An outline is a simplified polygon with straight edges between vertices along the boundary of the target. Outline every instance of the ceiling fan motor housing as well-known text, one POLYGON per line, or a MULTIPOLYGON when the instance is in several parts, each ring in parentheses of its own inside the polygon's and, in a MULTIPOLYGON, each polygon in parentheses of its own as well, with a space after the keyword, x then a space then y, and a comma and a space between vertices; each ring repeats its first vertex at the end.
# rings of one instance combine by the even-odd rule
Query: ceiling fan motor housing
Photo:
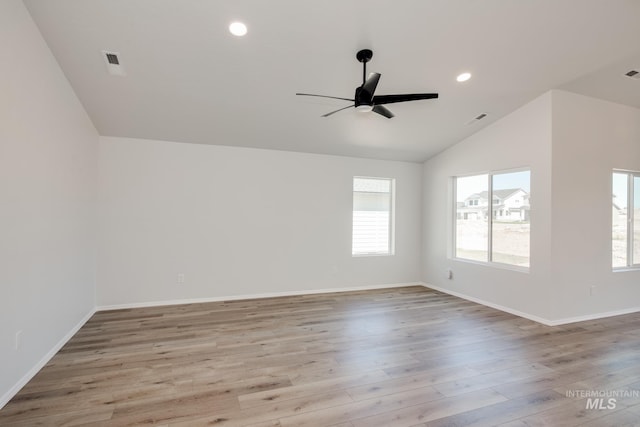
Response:
POLYGON ((368 106, 373 107, 373 97, 371 93, 362 87, 357 87, 355 93, 354 100, 355 98, 355 107, 357 108, 361 106, 368 106))

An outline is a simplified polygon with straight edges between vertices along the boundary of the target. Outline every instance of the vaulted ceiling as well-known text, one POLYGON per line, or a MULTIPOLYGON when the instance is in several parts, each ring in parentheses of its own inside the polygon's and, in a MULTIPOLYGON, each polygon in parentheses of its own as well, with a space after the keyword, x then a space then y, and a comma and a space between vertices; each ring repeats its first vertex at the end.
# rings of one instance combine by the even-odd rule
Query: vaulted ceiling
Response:
POLYGON ((640 70, 640 0, 624 0, 358 0, 25 0, 28 9, 100 134, 206 144, 216 144, 421 162, 551 89, 561 88, 640 107, 640 81, 623 75, 632 68, 640 70), (383 74, 376 93, 439 92, 440 99, 388 105, 396 116, 392 119, 348 109, 325 119, 320 115, 347 105, 344 101, 294 96, 297 91, 350 98, 361 81, 361 67, 354 55, 361 48, 371 48, 375 54, 367 69, 383 74), (121 77, 108 74, 102 50, 118 52, 127 76, 121 77), (229 34, 228 25, 237 20, 248 25, 248 35, 239 38, 229 34), (466 70, 473 75, 466 83, 456 83, 456 76, 466 70), (488 114, 482 121, 471 120, 482 113, 488 114))

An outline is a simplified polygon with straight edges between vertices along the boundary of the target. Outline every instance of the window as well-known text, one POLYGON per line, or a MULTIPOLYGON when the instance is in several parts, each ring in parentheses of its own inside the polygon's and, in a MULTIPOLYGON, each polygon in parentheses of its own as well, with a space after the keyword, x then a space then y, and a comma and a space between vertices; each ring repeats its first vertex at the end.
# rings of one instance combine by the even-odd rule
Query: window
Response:
POLYGON ((455 178, 455 186, 456 216, 454 237, 455 258, 486 262, 492 262, 528 268, 530 264, 530 170, 511 172, 500 172, 455 178), (475 199, 478 203, 467 203, 475 199))
POLYGON ((614 171, 612 175, 612 268, 640 267, 640 173, 614 171))
POLYGON ((353 184, 353 220, 352 255, 393 255, 393 234, 394 180, 386 178, 374 178, 354 177, 353 184))
POLYGON ((478 176, 460 177, 456 179, 457 207, 456 242, 456 257, 474 260, 483 261, 487 261, 488 237, 487 213, 488 175, 476 175, 478 176), (479 204, 480 199, 474 199, 478 197, 482 198, 483 193, 485 195, 484 202, 484 206, 479 204), (474 202, 469 204, 465 206, 465 200, 470 200, 474 202))

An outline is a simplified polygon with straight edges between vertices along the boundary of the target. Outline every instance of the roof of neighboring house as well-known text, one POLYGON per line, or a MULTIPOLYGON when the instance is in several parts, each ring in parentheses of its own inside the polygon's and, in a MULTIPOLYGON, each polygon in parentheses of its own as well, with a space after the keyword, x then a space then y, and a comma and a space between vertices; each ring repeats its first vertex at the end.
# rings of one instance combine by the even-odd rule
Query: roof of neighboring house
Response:
MULTIPOLYGON (((528 193, 520 188, 513 189, 493 190, 493 196, 499 199, 503 200, 510 197, 510 196, 519 191, 523 191, 526 195, 528 193)), ((487 199, 488 197, 488 191, 484 191, 479 193, 475 193, 466 198, 468 199, 476 199, 474 198, 487 199)))

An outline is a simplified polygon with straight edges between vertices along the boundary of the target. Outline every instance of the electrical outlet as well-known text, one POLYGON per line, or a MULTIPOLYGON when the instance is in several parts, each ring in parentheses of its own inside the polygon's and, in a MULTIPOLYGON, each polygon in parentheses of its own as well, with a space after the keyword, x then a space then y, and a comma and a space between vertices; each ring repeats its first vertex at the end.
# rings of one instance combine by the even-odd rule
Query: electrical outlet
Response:
POLYGON ((177 280, 176 278, 177 284, 184 284, 185 280, 185 275, 184 273, 181 273, 177 274, 177 280))
POLYGON ((19 350, 21 346, 21 338, 22 332, 21 330, 16 332, 15 337, 14 346, 14 350, 19 350))
POLYGON ((453 271, 450 269, 446 271, 445 276, 446 278, 450 280, 453 279, 453 271))
POLYGON ((596 287, 597 286, 593 285, 591 286, 590 287, 590 296, 594 296, 596 293, 596 287))

